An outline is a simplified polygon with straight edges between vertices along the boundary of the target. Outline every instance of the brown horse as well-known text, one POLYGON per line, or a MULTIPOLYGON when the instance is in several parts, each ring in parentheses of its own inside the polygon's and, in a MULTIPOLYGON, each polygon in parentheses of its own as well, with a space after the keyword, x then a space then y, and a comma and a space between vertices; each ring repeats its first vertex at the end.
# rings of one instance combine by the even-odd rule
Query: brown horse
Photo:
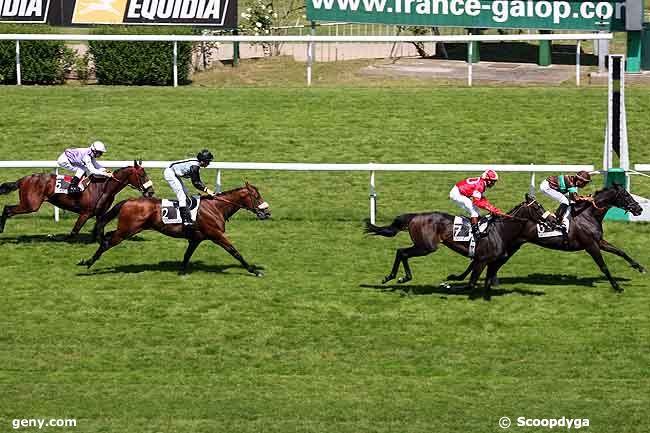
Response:
MULTIPOLYGON (((631 267, 641 273, 646 273, 646 269, 621 249, 611 244, 604 239, 603 220, 608 210, 613 207, 617 207, 638 216, 643 212, 641 207, 627 190, 620 185, 614 185, 594 193, 592 201, 581 201, 573 205, 570 217, 570 227, 568 233, 568 239, 564 240, 562 236, 539 238, 536 224, 531 221, 516 240, 507 246, 507 253, 488 266, 486 280, 495 281, 499 270, 525 243, 532 243, 542 247, 562 251, 579 251, 584 250, 591 256, 616 292, 624 291, 611 274, 602 256, 603 251, 619 256, 628 262, 631 267)), ((449 275, 447 280, 460 281, 465 279, 474 268, 473 261, 461 275, 449 275)))
MULTIPOLYGON (((247 183, 244 187, 225 192, 213 197, 205 196, 201 199, 196 220, 189 237, 189 244, 185 253, 182 267, 179 273, 186 273, 190 258, 200 243, 204 240, 210 240, 222 247, 242 264, 247 271, 258 276, 264 275, 256 267, 248 264, 225 235, 225 222, 241 208, 252 212, 261 220, 269 218, 271 214, 266 203, 263 199, 255 186, 247 183)), ((164 224, 162 220, 161 199, 139 198, 122 201, 116 205, 98 221, 98 231, 102 232, 104 226, 118 216, 117 230, 107 233, 103 238, 98 249, 92 257, 79 263, 90 268, 100 257, 104 252, 143 230, 154 230, 171 237, 182 238, 186 237, 185 229, 182 224, 164 224)))
MULTIPOLYGON (((398 279, 398 283, 404 283, 412 280, 412 273, 408 262, 408 258, 425 256, 437 250, 440 244, 444 245, 463 256, 469 257, 469 241, 454 241, 454 216, 443 212, 431 212, 416 214, 404 214, 396 217, 390 225, 381 227, 366 222, 365 232, 369 234, 390 237, 396 236, 400 231, 408 231, 413 244, 411 247, 397 249, 393 266, 390 273, 382 280, 382 285, 396 278, 401 264, 404 268, 405 276, 398 279)), ((543 209, 536 201, 528 199, 521 203, 506 215, 494 217, 485 236, 480 238, 477 242, 475 254, 471 263, 472 274, 469 285, 471 292, 470 299, 475 299, 480 295, 476 288, 479 276, 487 265, 495 262, 507 254, 507 247, 517 239, 521 232, 530 222, 530 218, 538 222, 542 221, 543 209)), ((483 296, 486 300, 490 300, 490 292, 491 280, 486 280, 483 296)))
POLYGON ((69 236, 73 237, 78 234, 80 230, 89 218, 103 215, 111 206, 116 195, 128 185, 138 190, 145 196, 151 197, 154 193, 153 184, 149 179, 144 169, 138 161, 134 161, 134 165, 130 167, 124 167, 113 172, 113 177, 105 178, 92 178, 90 185, 79 195, 55 194, 56 175, 47 173, 33 174, 22 178, 16 181, 0 185, 0 194, 6 194, 19 189, 20 204, 14 206, 9 205, 5 206, 0 220, 0 234, 4 231, 5 224, 7 219, 16 215, 37 212, 45 200, 60 208, 80 214, 69 236))

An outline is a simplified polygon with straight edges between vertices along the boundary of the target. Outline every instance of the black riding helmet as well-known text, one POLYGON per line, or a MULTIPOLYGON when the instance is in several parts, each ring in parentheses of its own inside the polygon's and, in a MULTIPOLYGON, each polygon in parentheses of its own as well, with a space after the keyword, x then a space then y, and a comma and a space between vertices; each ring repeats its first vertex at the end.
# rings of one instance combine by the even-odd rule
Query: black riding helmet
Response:
POLYGON ((213 160, 214 158, 212 153, 207 149, 202 149, 197 155, 197 157, 198 161, 203 162, 209 162, 213 160))

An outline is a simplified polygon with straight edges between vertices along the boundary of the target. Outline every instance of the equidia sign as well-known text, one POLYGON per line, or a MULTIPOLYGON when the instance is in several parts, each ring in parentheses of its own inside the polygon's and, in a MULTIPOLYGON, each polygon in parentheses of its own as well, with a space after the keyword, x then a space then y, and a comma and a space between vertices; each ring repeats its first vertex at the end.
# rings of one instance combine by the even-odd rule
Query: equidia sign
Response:
POLYGON ((47 13, 49 5, 49 0, 0 0, 0 22, 36 23, 44 23, 47 18, 47 13))
POLYGON ((213 26, 231 28, 235 28, 237 24, 237 0, 70 0, 54 0, 58 5, 54 7, 55 11, 53 20, 58 24, 67 25, 116 24, 160 25, 182 25, 213 26))

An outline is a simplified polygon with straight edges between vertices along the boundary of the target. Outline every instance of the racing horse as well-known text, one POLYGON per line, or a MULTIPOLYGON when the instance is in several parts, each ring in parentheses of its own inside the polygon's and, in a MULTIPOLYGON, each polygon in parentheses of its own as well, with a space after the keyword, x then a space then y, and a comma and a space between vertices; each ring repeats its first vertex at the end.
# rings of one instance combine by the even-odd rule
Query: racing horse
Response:
MULTIPOLYGON (((454 241, 454 216, 443 212, 430 212, 398 215, 390 225, 382 227, 374 225, 367 221, 365 232, 372 235, 378 235, 386 237, 393 237, 401 231, 408 231, 413 243, 411 247, 397 249, 392 271, 383 279, 382 284, 395 279, 401 263, 404 267, 405 275, 398 279, 398 283, 404 283, 412 279, 412 273, 407 259, 414 257, 425 256, 437 250, 441 243, 456 252, 469 258, 469 241, 454 241)), ((494 262, 507 253, 507 246, 515 242, 522 231, 528 224, 531 218, 538 222, 543 222, 543 209, 538 202, 528 199, 524 202, 518 205, 507 214, 503 216, 495 216, 488 227, 487 234, 478 240, 471 266, 472 274, 469 285, 471 290, 470 298, 474 299, 480 296, 475 286, 479 277, 486 265, 494 262)), ((490 291, 491 281, 487 278, 483 295, 486 300, 490 299, 490 291)))
MULTIPOLYGON (((646 273, 646 269, 622 250, 611 244, 604 239, 602 222, 607 211, 614 206, 639 216, 643 212, 641 207, 623 186, 616 184, 610 187, 596 192, 593 196, 593 200, 579 202, 573 205, 571 214, 567 240, 560 236, 542 238, 538 237, 536 224, 532 223, 528 224, 517 239, 507 246, 507 254, 488 266, 486 278, 494 280, 500 268, 526 243, 531 243, 546 248, 563 251, 578 251, 585 250, 591 256, 616 292, 624 291, 612 276, 602 256, 602 251, 614 254, 626 260, 632 268, 642 273, 646 273)), ((454 281, 463 281, 473 269, 473 264, 469 265, 465 272, 459 275, 451 275, 446 279, 454 281)))
MULTIPOLYGON (((225 235, 226 227, 226 221, 234 215, 238 210, 243 209, 250 211, 263 221, 271 216, 268 205, 262 197, 256 187, 247 182, 244 187, 235 189, 213 196, 203 196, 200 202, 195 223, 188 239, 189 243, 185 253, 180 274, 187 273, 189 260, 200 243, 205 240, 210 240, 223 248, 243 265, 247 271, 257 276, 264 274, 248 263, 236 249, 225 235)), ((138 198, 123 201, 117 204, 98 221, 98 232, 103 232, 104 226, 112 220, 118 218, 117 229, 104 235, 96 252, 90 259, 81 261, 78 265, 90 267, 100 258, 102 254, 112 247, 144 230, 155 230, 170 237, 185 238, 186 234, 183 224, 164 224, 162 217, 162 200, 154 198, 138 198)))
POLYGON ((113 203, 115 196, 127 186, 139 190, 143 196, 151 197, 154 193, 153 184, 139 161, 134 161, 133 166, 121 168, 113 172, 112 177, 103 178, 99 177, 92 177, 90 185, 80 194, 71 195, 64 193, 55 193, 56 175, 48 173, 40 173, 26 176, 14 182, 5 183, 0 186, 0 194, 7 194, 18 189, 20 201, 18 205, 6 205, 0 218, 0 234, 4 231, 6 220, 16 215, 32 213, 38 211, 44 201, 49 201, 52 205, 80 214, 68 238, 72 238, 77 235, 89 218, 103 215, 113 203))

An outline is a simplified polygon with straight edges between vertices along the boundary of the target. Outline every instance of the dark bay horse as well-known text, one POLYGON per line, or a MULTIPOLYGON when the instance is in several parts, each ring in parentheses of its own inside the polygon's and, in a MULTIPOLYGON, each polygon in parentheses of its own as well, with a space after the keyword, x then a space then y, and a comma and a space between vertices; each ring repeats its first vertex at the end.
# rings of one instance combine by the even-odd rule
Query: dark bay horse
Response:
POLYGON ((47 173, 33 174, 22 178, 16 181, 0 185, 0 194, 7 194, 18 189, 20 201, 18 205, 5 205, 0 221, 0 234, 4 231, 5 224, 7 219, 16 215, 37 212, 45 200, 62 209, 78 213, 79 216, 69 236, 73 237, 78 234, 80 230, 89 218, 103 215, 111 206, 116 195, 128 185, 138 190, 145 196, 151 197, 154 193, 153 184, 149 179, 144 169, 138 161, 134 161, 134 165, 130 167, 124 167, 113 172, 113 177, 105 178, 93 178, 88 186, 82 193, 77 195, 55 194, 56 175, 47 173))
MULTIPOLYGON (((587 251, 607 278, 615 291, 622 292, 623 290, 611 275, 601 253, 603 251, 617 255, 627 261, 631 267, 642 273, 646 273, 646 269, 624 252, 604 239, 602 223, 605 215, 610 208, 617 207, 638 216, 642 213, 642 208, 634 199, 625 188, 619 185, 614 186, 596 192, 593 197, 593 201, 580 201, 572 206, 567 243, 561 236, 544 238, 538 238, 536 224, 531 222, 526 226, 517 239, 507 246, 507 254, 488 266, 486 280, 494 280, 499 269, 526 243, 531 243, 546 248, 562 251, 587 251)), ((473 262, 462 275, 449 275, 448 280, 464 280, 474 267, 473 262)))
MULTIPOLYGON (((200 243, 205 240, 210 240, 223 248, 242 264, 247 271, 258 276, 264 275, 254 267, 247 263, 225 235, 226 221, 235 214, 238 210, 243 209, 253 212, 259 219, 267 219, 271 215, 267 204, 263 199, 255 186, 247 183, 244 187, 225 192, 213 197, 206 196, 202 197, 187 249, 185 253, 180 274, 186 274, 190 258, 200 243)), ((100 257, 106 251, 143 230, 155 230, 165 235, 177 238, 185 238, 183 224, 164 224, 162 220, 161 200, 153 198, 140 198, 126 200, 117 204, 98 221, 98 231, 103 232, 104 226, 118 216, 117 230, 107 233, 102 239, 99 247, 91 259, 80 261, 79 265, 84 265, 90 268, 100 257)))
MULTIPOLYGON (((411 247, 397 249, 392 271, 383 279, 382 284, 392 280, 396 277, 401 263, 404 267, 405 275, 397 281, 403 283, 412 280, 412 275, 408 261, 411 257, 425 256, 435 251, 441 243, 456 252, 464 256, 469 257, 469 241, 460 242, 453 239, 454 216, 446 213, 438 212, 415 214, 404 214, 395 218, 391 225, 380 227, 366 222, 366 233, 388 237, 393 237, 401 231, 408 230, 413 243, 411 247)), ((535 200, 521 203, 505 216, 495 217, 488 230, 487 235, 478 240, 472 264, 472 275, 470 281, 471 299, 478 297, 476 290, 476 284, 480 275, 487 264, 494 262, 507 253, 507 246, 512 244, 528 224, 531 217, 538 221, 542 221, 543 209, 535 200)), ((490 300, 490 283, 486 281, 484 296, 486 300, 490 300)))

